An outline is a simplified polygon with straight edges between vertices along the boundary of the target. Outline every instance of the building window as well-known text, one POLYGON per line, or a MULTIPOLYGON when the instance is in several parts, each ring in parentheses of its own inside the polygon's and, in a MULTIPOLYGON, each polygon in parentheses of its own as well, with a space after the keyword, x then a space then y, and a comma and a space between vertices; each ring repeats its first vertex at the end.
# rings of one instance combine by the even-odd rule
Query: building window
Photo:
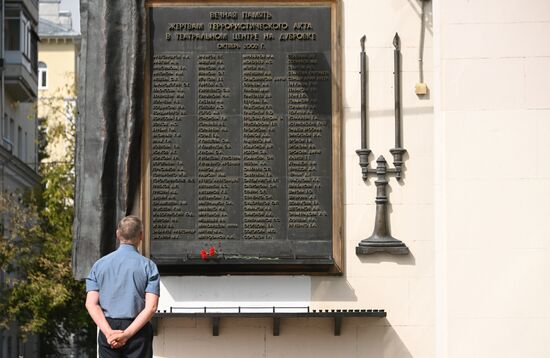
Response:
POLYGON ((3 137, 4 139, 8 139, 9 123, 9 119, 7 114, 5 112, 4 116, 3 125, 3 137))
POLYGON ((21 51, 20 41, 21 43, 21 32, 20 15, 20 11, 15 9, 10 9, 6 8, 5 13, 6 14, 5 19, 4 27, 5 37, 5 42, 6 50, 17 51, 21 51))
POLYGON ((29 161, 28 154, 28 136, 26 131, 25 130, 24 137, 23 155, 23 158, 22 158, 24 162, 28 162, 29 161))
POLYGON ((38 65, 38 77, 39 81, 38 86, 39 89, 47 89, 48 82, 48 78, 47 65, 43 62, 39 62, 38 65))
POLYGON ((22 130, 21 126, 18 126, 17 139, 17 154, 19 158, 23 160, 23 137, 22 130))
POLYGON ((24 342, 22 338, 18 338, 18 343, 17 356, 20 357, 24 357, 25 355, 25 346, 24 342))
POLYGON ((28 62, 36 75, 37 70, 37 45, 38 37, 33 28, 32 22, 27 17, 22 9, 18 8, 6 8, 5 13, 4 27, 5 39, 5 49, 8 51, 20 51, 28 62))
POLYGON ((10 126, 9 135, 8 139, 9 139, 11 143, 13 143, 15 138, 15 124, 13 119, 10 119, 10 126))
POLYGON ((26 58, 31 64, 36 74, 37 68, 37 38, 33 29, 31 21, 21 12, 21 38, 22 48, 21 50, 26 58))

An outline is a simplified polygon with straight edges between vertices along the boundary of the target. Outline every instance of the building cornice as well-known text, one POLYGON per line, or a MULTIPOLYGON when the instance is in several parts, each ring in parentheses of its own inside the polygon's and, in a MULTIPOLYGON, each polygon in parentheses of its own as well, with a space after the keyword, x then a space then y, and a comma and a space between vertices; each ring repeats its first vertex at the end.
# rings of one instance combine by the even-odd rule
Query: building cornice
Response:
POLYGON ((5 169, 10 169, 13 173, 15 179, 19 181, 23 184, 31 187, 38 184, 41 180, 41 176, 29 166, 14 155, 4 147, 0 145, 0 169, 5 173, 5 169))

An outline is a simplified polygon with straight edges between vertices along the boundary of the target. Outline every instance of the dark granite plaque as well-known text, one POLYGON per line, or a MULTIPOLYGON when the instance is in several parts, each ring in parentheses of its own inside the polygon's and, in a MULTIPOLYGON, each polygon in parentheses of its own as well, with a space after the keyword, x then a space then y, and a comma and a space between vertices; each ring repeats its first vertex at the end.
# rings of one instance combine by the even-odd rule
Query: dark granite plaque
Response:
POLYGON ((253 271, 327 271, 333 263, 333 197, 332 68, 331 63, 332 19, 330 6, 194 6, 154 7, 149 10, 150 60, 150 107, 151 139, 150 164, 151 256, 164 272, 199 273, 253 271), (215 247, 214 256, 201 257, 201 250, 208 250, 215 247))

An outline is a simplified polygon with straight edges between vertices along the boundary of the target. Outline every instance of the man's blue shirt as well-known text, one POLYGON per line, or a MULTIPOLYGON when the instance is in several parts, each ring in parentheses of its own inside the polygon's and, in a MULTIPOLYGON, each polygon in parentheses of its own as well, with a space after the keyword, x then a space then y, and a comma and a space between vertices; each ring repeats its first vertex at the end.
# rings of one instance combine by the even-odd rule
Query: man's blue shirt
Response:
POLYGON ((141 255, 133 245, 121 244, 117 250, 101 258, 94 264, 86 280, 86 291, 99 291, 99 303, 103 310, 106 317, 115 318, 134 318, 145 308, 145 292, 160 295, 160 278, 158 270, 154 262, 141 255))

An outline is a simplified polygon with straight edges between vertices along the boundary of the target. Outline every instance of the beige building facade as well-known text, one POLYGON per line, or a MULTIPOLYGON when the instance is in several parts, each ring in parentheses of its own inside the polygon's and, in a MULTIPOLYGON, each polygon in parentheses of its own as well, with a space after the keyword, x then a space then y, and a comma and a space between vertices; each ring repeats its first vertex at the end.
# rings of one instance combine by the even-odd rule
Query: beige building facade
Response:
POLYGON ((550 1, 470 1, 466 0, 408 1, 339 0, 342 70, 342 145, 344 201, 344 271, 342 276, 162 276, 160 312, 176 307, 309 307, 313 309, 385 309, 386 318, 343 318, 340 337, 334 335, 334 321, 329 318, 282 318, 279 336, 274 336, 272 318, 221 318, 218 336, 213 336, 211 318, 159 318, 154 343, 155 357, 439 357, 443 358, 488 357, 550 357, 549 305, 550 239, 550 141, 550 42, 544 37, 550 27, 550 1), (402 51, 403 145, 407 150, 403 180, 398 182, 392 177, 389 184, 391 233, 409 247, 411 254, 402 256, 385 254, 356 255, 356 245, 371 234, 374 226, 376 190, 373 177, 363 183, 356 150, 360 148, 360 37, 366 35, 369 77, 369 120, 370 166, 375 167, 375 159, 383 154, 390 163, 394 131, 393 36, 399 32, 402 51), (414 91, 419 83, 427 85, 427 94, 418 94, 414 91))
MULTIPOLYGON (((77 70, 80 47, 80 33, 72 28, 72 13, 65 11, 60 11, 60 0, 40 1, 40 13, 39 32, 40 42, 38 46, 38 118, 48 120, 47 127, 64 126, 74 125, 74 118, 76 102, 76 78, 75 74, 77 70)), ((66 144, 62 141, 49 142, 46 151, 48 155, 47 161, 61 160, 66 152, 66 144)))

